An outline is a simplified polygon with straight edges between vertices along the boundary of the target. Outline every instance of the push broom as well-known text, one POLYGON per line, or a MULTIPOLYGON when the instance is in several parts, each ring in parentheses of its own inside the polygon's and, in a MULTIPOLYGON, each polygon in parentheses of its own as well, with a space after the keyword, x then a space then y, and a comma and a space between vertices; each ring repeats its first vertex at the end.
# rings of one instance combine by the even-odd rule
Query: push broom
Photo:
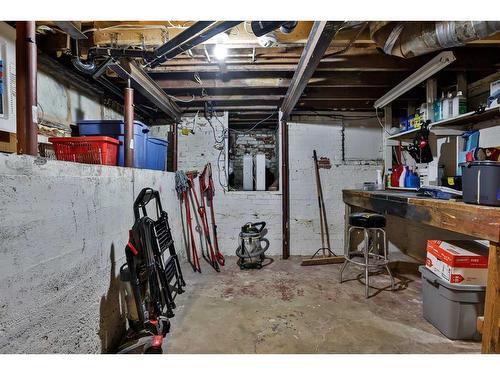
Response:
POLYGON ((320 175, 319 171, 320 167, 325 168, 329 168, 331 164, 323 162, 323 157, 319 162, 318 160, 316 150, 313 150, 313 156, 315 167, 316 184, 320 218, 321 247, 314 253, 312 257, 303 260, 301 264, 303 266, 317 265, 334 264, 344 263, 344 257, 336 255, 330 248, 330 240, 326 212, 323 197, 320 175))

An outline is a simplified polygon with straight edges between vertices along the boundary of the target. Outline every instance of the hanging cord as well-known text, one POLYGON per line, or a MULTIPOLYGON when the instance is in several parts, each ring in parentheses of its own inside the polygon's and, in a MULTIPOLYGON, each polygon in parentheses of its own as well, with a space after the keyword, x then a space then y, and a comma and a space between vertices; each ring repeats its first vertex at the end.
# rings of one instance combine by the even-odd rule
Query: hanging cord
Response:
POLYGON ((179 196, 181 196, 183 192, 186 192, 188 188, 188 180, 187 176, 184 171, 180 170, 175 172, 175 188, 179 196))
POLYGON ((378 108, 376 108, 376 117, 378 121, 378 122, 386 134, 387 133, 389 135, 393 135, 389 132, 388 132, 384 125, 382 123, 378 115, 378 108))
POLYGON ((255 124, 249 129, 244 131, 240 131, 235 129, 230 130, 234 132, 236 133, 243 134, 245 134, 250 132, 253 130, 259 125, 267 120, 273 116, 278 112, 276 111, 274 111, 267 117, 261 120, 255 124))
POLYGON ((324 58, 322 59, 337 55, 347 52, 356 41, 361 35, 368 25, 368 22, 365 22, 360 28, 360 29, 356 35, 344 46, 341 50, 330 53, 322 57, 324 58))

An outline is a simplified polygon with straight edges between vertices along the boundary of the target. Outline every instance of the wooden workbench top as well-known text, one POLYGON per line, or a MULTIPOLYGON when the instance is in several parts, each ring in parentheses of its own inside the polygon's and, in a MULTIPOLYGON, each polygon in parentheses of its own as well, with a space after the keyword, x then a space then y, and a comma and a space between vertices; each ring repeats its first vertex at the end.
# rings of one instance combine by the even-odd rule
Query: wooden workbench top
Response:
POLYGON ((346 204, 363 208, 380 213, 394 215, 444 229, 500 243, 500 208, 487 206, 469 204, 459 201, 451 201, 420 197, 414 192, 384 191, 343 190, 343 199, 346 204))

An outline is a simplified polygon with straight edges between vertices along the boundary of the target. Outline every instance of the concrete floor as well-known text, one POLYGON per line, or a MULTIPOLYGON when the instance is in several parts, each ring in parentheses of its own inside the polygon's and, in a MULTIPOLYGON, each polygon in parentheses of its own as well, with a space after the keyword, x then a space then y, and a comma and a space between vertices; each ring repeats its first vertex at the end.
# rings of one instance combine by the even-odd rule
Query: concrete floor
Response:
POLYGON ((351 265, 346 274, 348 281, 339 285, 338 278, 340 265, 300 267, 300 258, 294 257, 288 260, 276 260, 270 265, 260 270, 240 271, 236 264, 236 258, 228 257, 221 273, 217 274, 202 260, 203 274, 194 274, 188 264, 183 267, 188 291, 177 297, 176 315, 172 320, 172 328, 164 344, 164 353, 476 353, 480 351, 480 343, 449 340, 422 317, 421 284, 416 264, 401 262, 395 263, 399 291, 381 290, 390 284, 387 275, 372 276, 369 282, 375 286, 372 290, 373 296, 366 301, 364 297, 364 286, 358 276, 362 271, 351 265))

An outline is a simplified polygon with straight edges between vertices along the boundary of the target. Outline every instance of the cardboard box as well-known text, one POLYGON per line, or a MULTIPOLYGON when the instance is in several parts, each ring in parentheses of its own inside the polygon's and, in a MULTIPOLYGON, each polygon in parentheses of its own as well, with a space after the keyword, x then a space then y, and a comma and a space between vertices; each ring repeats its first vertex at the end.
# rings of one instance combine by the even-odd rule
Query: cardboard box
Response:
POLYGON ((442 279, 452 284, 461 285, 486 285, 487 280, 488 262, 488 248, 474 241, 451 241, 447 242, 439 240, 429 240, 427 243, 427 250, 426 267, 442 279))

